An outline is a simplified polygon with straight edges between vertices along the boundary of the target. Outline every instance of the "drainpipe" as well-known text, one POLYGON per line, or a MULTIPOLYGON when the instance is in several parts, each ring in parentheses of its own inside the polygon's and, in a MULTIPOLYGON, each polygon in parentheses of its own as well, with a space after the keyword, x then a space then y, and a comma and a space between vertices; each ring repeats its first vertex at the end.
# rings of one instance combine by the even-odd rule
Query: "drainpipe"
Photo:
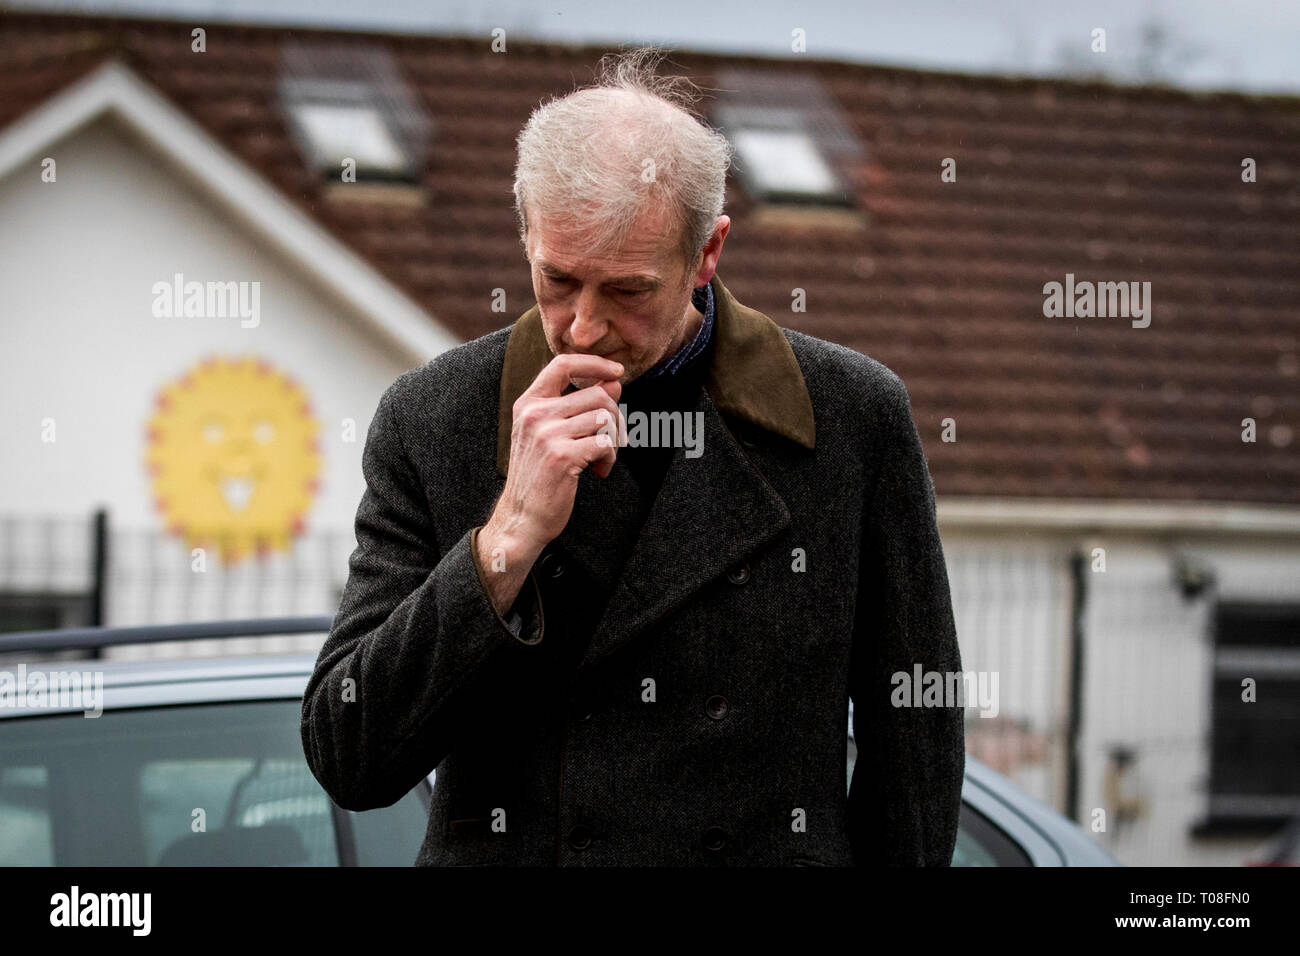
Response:
MULTIPOLYGON (((105 599, 107 552, 108 520, 107 510, 101 507, 95 511, 93 522, 93 539, 89 620, 89 626, 102 626, 105 622, 105 599)), ((99 658, 103 655, 99 648, 95 648, 91 657, 99 658)))
POLYGON ((1077 549, 1072 552, 1070 560, 1072 586, 1070 652, 1070 677, 1067 706, 1066 755, 1067 759, 1064 816, 1079 823, 1078 806, 1080 781, 1079 758, 1079 739, 1082 716, 1084 617, 1087 594, 1087 557, 1082 550, 1077 549))

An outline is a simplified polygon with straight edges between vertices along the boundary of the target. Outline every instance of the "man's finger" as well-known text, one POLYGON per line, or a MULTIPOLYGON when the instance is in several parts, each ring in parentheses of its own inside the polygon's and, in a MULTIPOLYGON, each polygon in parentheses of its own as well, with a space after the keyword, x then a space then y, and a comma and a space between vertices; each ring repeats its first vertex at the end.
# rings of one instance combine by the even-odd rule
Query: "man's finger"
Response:
POLYGON ((528 390, 543 397, 559 397, 575 378, 591 383, 617 379, 624 373, 624 367, 619 363, 599 356, 581 353, 567 353, 555 357, 539 374, 528 390))

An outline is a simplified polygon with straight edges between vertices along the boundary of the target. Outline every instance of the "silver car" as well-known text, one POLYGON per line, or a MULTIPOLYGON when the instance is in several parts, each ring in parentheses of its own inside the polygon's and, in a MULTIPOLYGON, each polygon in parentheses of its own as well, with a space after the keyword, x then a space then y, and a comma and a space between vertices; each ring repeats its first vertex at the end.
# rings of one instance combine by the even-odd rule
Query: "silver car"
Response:
MULTIPOLYGON (((435 772, 390 807, 363 812, 342 810, 322 790, 305 763, 300 736, 301 698, 316 661, 313 654, 155 660, 48 660, 50 652, 165 641, 328 632, 331 619, 317 617, 124 628, 93 628, 0 635, 0 680, 7 674, 11 691, 0 708, 0 866, 295 866, 411 865, 423 839, 435 772), (100 675, 102 692, 71 686, 82 672, 100 675), (37 651, 46 655, 42 662, 22 663, 37 651)), ((954 866, 1064 866, 1119 865, 1075 825, 968 755, 954 866)), ((850 772, 856 751, 850 734, 846 744, 850 772)))

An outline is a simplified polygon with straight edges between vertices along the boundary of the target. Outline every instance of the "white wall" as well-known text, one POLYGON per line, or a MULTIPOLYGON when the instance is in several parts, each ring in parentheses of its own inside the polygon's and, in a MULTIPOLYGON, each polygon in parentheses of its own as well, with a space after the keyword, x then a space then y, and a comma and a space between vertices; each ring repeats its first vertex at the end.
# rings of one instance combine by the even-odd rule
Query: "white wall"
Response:
MULTIPOLYGON (((1105 571, 1087 571, 1079 800, 1081 823, 1089 827, 1094 808, 1106 809, 1105 831, 1092 836, 1127 865, 1238 865, 1265 840, 1259 837, 1193 837, 1191 831, 1208 809, 1214 601, 1294 602, 1300 599, 1300 541, 1253 535, 1106 532, 1093 534, 948 528, 942 531, 964 669, 999 672, 1003 726, 987 728, 1007 735, 1005 772, 1023 788, 1059 810, 1063 810, 1065 721, 1068 714, 1070 591, 1068 555, 1076 546, 1090 556, 1093 547, 1105 548, 1105 571), (1104 791, 1109 752, 1118 744, 1136 753, 1128 783, 1146 805, 1134 822, 1121 826, 1104 791), (1203 562, 1217 578, 1217 588, 1186 601, 1173 578, 1178 555, 1203 562)), ((968 710, 968 750, 979 749, 970 729, 984 730, 984 722, 968 710)))
POLYGON ((383 388, 410 365, 310 286, 303 275, 271 250, 230 225, 222 211, 165 170, 108 121, 97 123, 47 152, 57 160, 57 183, 41 183, 36 165, 0 180, 0 303, 0 368, 0 512, 82 514, 106 501, 117 525, 138 526, 155 522, 144 469, 145 427, 157 389, 207 353, 257 353, 297 380, 309 394, 322 429, 322 482, 309 522, 320 527, 349 525, 363 487, 359 464, 365 431, 383 388), (154 318, 152 285, 180 271, 187 279, 261 282, 261 322, 257 328, 242 328, 238 318, 154 318), (359 439, 352 445, 339 441, 339 423, 347 416, 356 419, 359 439), (41 419, 57 420, 57 442, 41 442, 41 419))
POLYGON ((1041 534, 965 534, 946 531, 943 536, 963 671, 998 675, 998 704, 996 716, 979 716, 979 709, 967 709, 967 750, 1044 802, 1059 808, 1063 799, 1065 709, 1068 677, 1070 589, 1068 551, 1059 537, 1041 534))
POLYGON ((1207 813, 1209 784, 1214 600, 1280 602, 1300 600, 1300 549, 1294 539, 1239 539, 1227 536, 1177 535, 1164 539, 1106 536, 1107 573, 1090 575, 1085 674, 1082 805, 1086 808, 1104 806, 1103 783, 1108 747, 1119 742, 1138 752, 1133 771, 1137 791, 1149 802, 1150 810, 1127 828, 1110 831, 1108 846, 1123 862, 1134 865, 1238 865, 1263 840, 1252 837, 1191 837, 1190 830, 1207 813), (1173 581, 1173 565, 1178 554, 1203 562, 1218 578, 1217 588, 1199 599, 1185 600, 1173 581))
POLYGON ((332 613, 352 545, 352 523, 364 486, 359 462, 369 422, 383 390, 411 364, 270 247, 233 225, 231 217, 112 121, 102 119, 43 152, 57 161, 57 182, 43 183, 38 161, 0 180, 0 516, 20 518, 0 547, 0 590, 57 586, 76 590, 84 581, 80 556, 68 567, 48 568, 40 558, 51 534, 22 522, 37 515, 64 516, 57 537, 85 541, 82 525, 97 505, 107 505, 114 534, 110 624, 263 613, 332 613), (307 391, 320 430, 320 490, 306 517, 308 582, 279 573, 284 557, 202 577, 191 572, 189 553, 175 539, 153 540, 163 523, 154 508, 146 463, 146 427, 158 390, 208 354, 261 356, 307 391), (180 272, 189 280, 261 282, 260 325, 243 329, 238 318, 159 318, 152 316, 153 285, 180 272), (42 442, 42 419, 55 419, 57 441, 42 442), (341 422, 355 419, 355 442, 342 440, 341 422), (139 589, 142 567, 156 579, 150 594, 139 589))

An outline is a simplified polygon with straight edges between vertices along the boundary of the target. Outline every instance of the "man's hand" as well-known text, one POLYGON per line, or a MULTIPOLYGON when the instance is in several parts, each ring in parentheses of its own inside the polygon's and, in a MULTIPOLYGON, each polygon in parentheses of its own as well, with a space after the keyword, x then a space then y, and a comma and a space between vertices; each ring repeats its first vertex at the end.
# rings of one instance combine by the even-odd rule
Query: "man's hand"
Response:
POLYGON ((501 548, 505 559, 505 572, 491 575, 489 583, 493 603, 502 614, 512 605, 538 553, 561 533, 571 517, 580 473, 590 465, 599 477, 607 477, 616 460, 617 440, 624 428, 617 402, 621 389, 622 364, 597 356, 582 354, 557 355, 514 403, 509 467, 505 487, 488 521, 478 534, 481 565, 491 568, 494 549, 501 548), (563 395, 571 380, 596 383, 563 395))

